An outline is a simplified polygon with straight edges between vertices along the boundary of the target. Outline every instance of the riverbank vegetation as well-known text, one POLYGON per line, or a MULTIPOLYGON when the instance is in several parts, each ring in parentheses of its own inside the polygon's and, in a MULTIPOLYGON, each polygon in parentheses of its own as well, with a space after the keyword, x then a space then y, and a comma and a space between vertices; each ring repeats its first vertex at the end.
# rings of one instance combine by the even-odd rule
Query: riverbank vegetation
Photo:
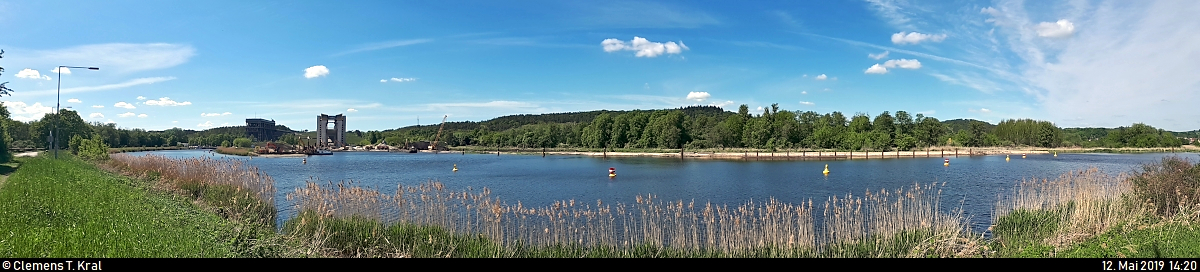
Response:
MULTIPOLYGON (((20 167, 8 178, 0 192, 0 229, 6 229, 0 236, 0 255, 22 258, 55 257, 115 258, 130 257, 237 257, 273 256, 255 253, 255 245, 258 238, 247 224, 225 219, 202 207, 209 204, 184 197, 163 187, 161 175, 146 173, 135 178, 116 175, 101 170, 95 165, 76 158, 69 154, 61 154, 58 160, 46 157, 22 158, 20 167)), ((266 235, 274 230, 266 229, 266 235)))
POLYGON ((1200 244, 1197 180, 1200 166, 1171 157, 1129 176, 1109 176, 1094 170, 1068 173, 1056 179, 1023 181, 997 203, 991 231, 973 232, 965 216, 942 201, 939 184, 919 184, 799 203, 785 203, 769 199, 731 205, 660 199, 652 195, 638 196, 633 204, 563 200, 544 207, 532 207, 492 197, 488 188, 449 188, 435 181, 385 192, 348 182, 333 183, 314 180, 288 194, 291 218, 279 225, 272 179, 238 160, 202 158, 188 159, 113 154, 110 160, 93 161, 99 168, 68 155, 67 159, 27 158, 0 191, 0 226, 14 230, 0 250, 9 256, 182 257, 256 257, 318 256, 339 257, 1044 257, 1189 256, 1200 244))

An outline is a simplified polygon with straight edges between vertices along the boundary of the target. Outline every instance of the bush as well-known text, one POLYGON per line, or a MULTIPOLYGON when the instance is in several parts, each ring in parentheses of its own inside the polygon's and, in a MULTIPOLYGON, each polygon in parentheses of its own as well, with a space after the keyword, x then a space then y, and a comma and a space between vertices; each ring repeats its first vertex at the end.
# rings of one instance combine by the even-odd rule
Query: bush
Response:
POLYGON ((233 145, 237 147, 246 148, 247 148, 251 147, 252 141, 250 138, 238 138, 233 141, 233 145))
POLYGON ((1200 204, 1200 170, 1200 164, 1193 164, 1188 160, 1173 156, 1163 158, 1160 163, 1144 165, 1141 171, 1136 172, 1132 180, 1135 194, 1141 200, 1147 201, 1155 210, 1156 214, 1166 217, 1172 217, 1183 209, 1193 209, 1200 204))

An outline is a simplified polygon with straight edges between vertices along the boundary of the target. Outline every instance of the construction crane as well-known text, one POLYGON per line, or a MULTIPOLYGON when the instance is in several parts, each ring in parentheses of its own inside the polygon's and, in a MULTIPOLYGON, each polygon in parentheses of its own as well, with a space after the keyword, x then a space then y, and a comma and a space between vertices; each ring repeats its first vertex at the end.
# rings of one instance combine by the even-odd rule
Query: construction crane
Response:
POLYGON ((436 146, 438 142, 440 139, 440 135, 444 126, 445 121, 448 116, 449 115, 444 115, 442 122, 436 137, 435 138, 435 139, 430 147, 431 152, 432 151, 436 151, 436 146))

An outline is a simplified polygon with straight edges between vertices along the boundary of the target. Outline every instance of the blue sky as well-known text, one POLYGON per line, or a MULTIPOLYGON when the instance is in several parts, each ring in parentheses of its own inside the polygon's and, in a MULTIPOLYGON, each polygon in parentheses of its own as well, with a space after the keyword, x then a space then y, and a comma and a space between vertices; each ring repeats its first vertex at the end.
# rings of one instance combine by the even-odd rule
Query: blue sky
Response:
POLYGON ((733 111, 742 103, 754 109, 776 103, 786 110, 877 114, 902 110, 943 119, 972 118, 994 123, 1011 118, 1047 119, 1063 127, 1117 127, 1139 122, 1174 131, 1200 130, 1200 42, 1200 3, 1193 1, 899 1, 364 1, 0 1, 0 65, 7 69, 0 79, 17 92, 1 99, 16 120, 31 121, 54 109, 58 65, 101 67, 98 71, 75 69, 62 76, 62 106, 77 111, 88 122, 115 122, 119 127, 159 130, 175 127, 195 129, 244 124, 244 118, 267 118, 296 129, 315 129, 317 114, 347 114, 349 130, 380 130, 441 121, 481 121, 505 115, 600 110, 664 109, 690 105, 717 105, 733 111))

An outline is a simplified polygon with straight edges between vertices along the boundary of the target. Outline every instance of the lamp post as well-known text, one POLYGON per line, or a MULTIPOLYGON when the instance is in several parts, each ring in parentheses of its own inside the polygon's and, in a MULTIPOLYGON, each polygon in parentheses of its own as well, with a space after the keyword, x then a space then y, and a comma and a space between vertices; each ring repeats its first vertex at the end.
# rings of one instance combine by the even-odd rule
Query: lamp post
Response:
POLYGON ((61 105, 61 73, 63 69, 72 68, 76 68, 92 70, 99 70, 99 67, 86 67, 64 66, 58 66, 56 70, 58 74, 58 82, 55 113, 56 114, 55 127, 54 126, 55 131, 51 133, 53 140, 52 144, 54 151, 54 156, 57 160, 57 155, 59 148, 58 139, 60 132, 58 129, 58 123, 61 122, 61 113, 59 108, 61 105))

